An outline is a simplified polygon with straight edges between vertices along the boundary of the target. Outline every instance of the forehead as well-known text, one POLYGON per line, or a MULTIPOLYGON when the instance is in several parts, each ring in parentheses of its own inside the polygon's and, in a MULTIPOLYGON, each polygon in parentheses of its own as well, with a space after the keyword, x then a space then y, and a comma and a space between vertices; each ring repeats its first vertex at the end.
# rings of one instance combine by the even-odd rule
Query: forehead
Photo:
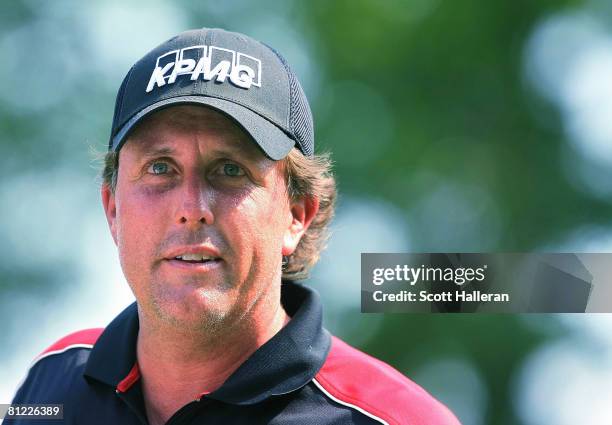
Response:
POLYGON ((265 156, 253 140, 235 121, 223 114, 213 109, 197 105, 181 105, 167 108, 157 111, 146 117, 135 127, 121 150, 127 149, 137 154, 145 154, 164 145, 174 145, 179 135, 183 138, 193 136, 194 140, 198 140, 200 136, 204 135, 210 139, 222 143, 224 149, 238 152, 248 156, 265 156))

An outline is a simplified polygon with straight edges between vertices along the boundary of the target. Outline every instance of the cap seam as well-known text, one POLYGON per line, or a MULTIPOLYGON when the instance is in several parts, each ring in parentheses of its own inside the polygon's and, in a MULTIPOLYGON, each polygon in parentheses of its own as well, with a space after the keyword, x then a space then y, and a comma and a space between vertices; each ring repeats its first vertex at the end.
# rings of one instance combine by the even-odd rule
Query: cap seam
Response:
POLYGON ((287 102, 287 108, 285 116, 287 121, 286 124, 286 128, 291 128, 291 108, 292 90, 288 67, 285 63, 281 58, 276 50, 270 46, 263 42, 259 41, 260 44, 265 47, 272 51, 277 60, 280 62, 285 72, 285 76, 287 80, 288 91, 288 95, 289 102, 287 102))
POLYGON ((287 107, 286 116, 287 121, 286 126, 287 128, 291 128, 291 106, 293 97, 291 81, 290 80, 289 71, 286 65, 282 64, 285 71, 285 76, 287 79, 288 92, 288 96, 289 102, 287 102, 287 107))
MULTIPOLYGON (((210 43, 207 44, 207 40, 212 33, 206 29, 202 29, 204 32, 200 34, 200 44, 207 45, 209 45, 210 43)), ((192 93, 194 94, 198 93, 198 86, 201 84, 199 79, 195 79, 193 84, 192 93)), ((197 63, 202 58, 201 53, 199 50, 197 54, 198 61, 195 62, 197 63)))

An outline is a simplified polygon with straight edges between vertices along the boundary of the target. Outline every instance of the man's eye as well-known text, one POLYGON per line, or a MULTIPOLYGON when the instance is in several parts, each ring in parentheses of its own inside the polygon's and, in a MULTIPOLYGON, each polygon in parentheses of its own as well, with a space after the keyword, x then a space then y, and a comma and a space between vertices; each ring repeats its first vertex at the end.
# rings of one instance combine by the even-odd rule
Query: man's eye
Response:
POLYGON ((159 175, 168 173, 169 169, 169 165, 167 163, 163 162, 152 162, 154 163, 150 164, 147 171, 152 174, 157 175, 159 175))
POLYGON ((242 176, 245 174, 243 169, 239 166, 235 164, 229 163, 225 163, 227 164, 223 164, 223 172, 225 175, 233 177, 242 176))

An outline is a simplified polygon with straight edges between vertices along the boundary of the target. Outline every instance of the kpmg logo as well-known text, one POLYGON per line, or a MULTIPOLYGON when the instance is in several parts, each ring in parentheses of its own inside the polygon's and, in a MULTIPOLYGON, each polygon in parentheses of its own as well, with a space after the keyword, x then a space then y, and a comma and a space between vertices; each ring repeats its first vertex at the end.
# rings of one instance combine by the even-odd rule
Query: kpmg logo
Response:
POLYGON ((227 79, 237 87, 248 89, 252 86, 261 87, 261 61, 251 56, 229 49, 213 46, 197 45, 165 53, 157 58, 156 66, 152 73, 146 89, 147 93, 152 91, 155 87, 161 87, 167 84, 173 84, 178 76, 189 75, 192 82, 201 77, 205 81, 214 80, 221 84, 227 79))

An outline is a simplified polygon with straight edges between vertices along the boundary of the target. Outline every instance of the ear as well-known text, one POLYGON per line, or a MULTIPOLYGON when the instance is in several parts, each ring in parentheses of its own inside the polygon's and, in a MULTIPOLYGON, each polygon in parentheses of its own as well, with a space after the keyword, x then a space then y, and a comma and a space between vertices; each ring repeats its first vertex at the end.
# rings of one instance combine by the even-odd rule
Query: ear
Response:
POLYGON ((295 250, 299 242, 319 210, 319 199, 316 197, 304 197, 290 204, 290 211, 292 219, 288 228, 286 229, 283 241, 282 251, 282 255, 285 256, 291 255, 295 250))
POLYGON ((113 239, 117 246, 116 218, 116 209, 115 196, 107 184, 103 184, 101 188, 101 194, 102 202, 107 220, 113 239))

